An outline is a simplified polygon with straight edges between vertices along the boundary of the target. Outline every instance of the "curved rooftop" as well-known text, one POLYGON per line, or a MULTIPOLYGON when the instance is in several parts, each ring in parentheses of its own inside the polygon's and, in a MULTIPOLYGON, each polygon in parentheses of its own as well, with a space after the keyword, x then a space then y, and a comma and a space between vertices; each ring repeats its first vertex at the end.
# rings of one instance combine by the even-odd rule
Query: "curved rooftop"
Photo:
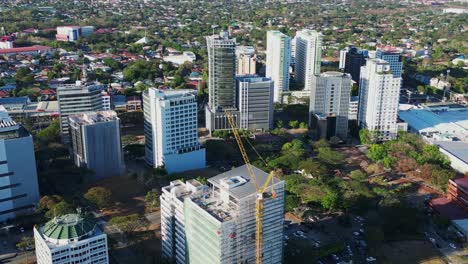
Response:
POLYGON ((47 222, 43 228, 43 235, 51 239, 56 239, 61 240, 79 238, 88 234, 94 230, 96 226, 95 221, 89 217, 83 215, 77 214, 68 214, 63 216, 57 217, 47 222))

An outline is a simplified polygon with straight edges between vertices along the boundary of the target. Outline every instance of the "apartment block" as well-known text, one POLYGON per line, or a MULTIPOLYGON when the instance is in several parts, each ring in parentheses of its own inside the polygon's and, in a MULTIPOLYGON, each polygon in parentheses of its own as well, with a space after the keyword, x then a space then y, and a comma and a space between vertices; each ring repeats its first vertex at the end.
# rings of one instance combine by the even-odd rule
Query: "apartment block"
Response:
POLYGON ((104 87, 101 85, 93 83, 89 83, 78 81, 74 84, 68 85, 63 85, 57 88, 57 93, 59 106, 60 122, 61 133, 63 142, 69 143, 69 128, 68 119, 70 115, 94 111, 99 111, 103 109, 103 99, 101 93, 104 87))
POLYGON ((360 127, 377 132, 379 140, 388 140, 397 137, 397 116, 401 78, 393 76, 390 65, 387 61, 379 59, 369 59, 365 66, 361 67, 359 98, 358 123, 360 127))
MULTIPOLYGON (((195 180, 185 182, 179 181, 173 181, 170 185, 163 188, 161 198, 161 227, 163 256, 171 259, 176 263, 190 263, 194 264, 217 263, 255 263, 255 236, 256 232, 255 207, 257 196, 254 185, 245 165, 208 179, 208 183, 204 185, 195 180)), ((263 215, 263 230, 262 263, 282 263, 283 255, 284 182, 274 178, 263 195, 264 204, 263 215), (271 188, 275 190, 276 196, 272 195, 271 188)), ((258 185, 262 186, 266 181, 268 174, 255 167, 251 167, 256 175, 258 185)))
POLYGON ((237 70, 236 74, 239 75, 252 75, 256 74, 256 68, 257 58, 256 56, 254 47, 250 46, 237 46, 236 49, 237 70))
POLYGON ((111 110, 106 111, 90 112, 69 116, 69 126, 71 137, 72 154, 75 164, 79 167, 85 167, 93 171, 98 179, 111 176, 119 176, 124 173, 125 167, 121 141, 120 124, 120 120, 117 116, 117 113, 111 110))
POLYGON ((237 76, 237 89, 239 93, 239 109, 240 117, 239 128, 254 131, 267 131, 273 128, 273 112, 274 108, 273 101, 273 95, 274 83, 270 78, 254 76, 237 76))
POLYGON ((304 85, 304 90, 312 90, 312 80, 314 76, 320 74, 321 61, 322 35, 318 32, 314 30, 304 29, 303 30, 296 32, 296 40, 295 63, 295 81, 304 85))
POLYGON ((284 34, 279 31, 268 31, 267 34, 266 67, 266 77, 271 78, 274 83, 274 102, 281 102, 283 91, 289 91, 289 71, 291 56, 291 41, 290 37, 284 34))
POLYGON ((206 166, 205 155, 205 149, 201 147, 198 141, 198 129, 197 103, 196 98, 192 91, 186 90, 161 90, 154 88, 150 88, 143 94, 144 101, 143 106, 144 110, 145 148, 145 159, 147 164, 153 167, 163 167, 170 173, 198 169, 202 168, 206 166))
POLYGON ((347 138, 348 130, 348 123, 349 105, 351 94, 351 75, 339 72, 326 72, 319 75, 314 76, 312 80, 310 97, 309 122, 310 126, 317 131, 319 137, 329 139, 334 136, 336 136, 344 140, 347 138))

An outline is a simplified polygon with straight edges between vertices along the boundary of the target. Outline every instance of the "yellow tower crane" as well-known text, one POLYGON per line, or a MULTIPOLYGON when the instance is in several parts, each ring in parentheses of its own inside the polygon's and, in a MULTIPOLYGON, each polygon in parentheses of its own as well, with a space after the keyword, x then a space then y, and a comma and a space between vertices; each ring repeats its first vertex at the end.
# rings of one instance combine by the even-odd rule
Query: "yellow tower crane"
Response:
POLYGON ((263 218, 264 198, 264 194, 271 180, 272 183, 271 186, 271 193, 273 198, 276 198, 276 194, 274 190, 273 181, 274 177, 274 171, 270 172, 263 186, 258 186, 257 178, 254 172, 246 151, 242 141, 234 119, 230 111, 225 111, 226 116, 231 128, 240 150, 243 159, 245 163, 252 181, 255 186, 256 192, 256 205, 255 209, 256 229, 255 243, 256 245, 255 264, 262 264, 262 260, 263 232, 263 218))

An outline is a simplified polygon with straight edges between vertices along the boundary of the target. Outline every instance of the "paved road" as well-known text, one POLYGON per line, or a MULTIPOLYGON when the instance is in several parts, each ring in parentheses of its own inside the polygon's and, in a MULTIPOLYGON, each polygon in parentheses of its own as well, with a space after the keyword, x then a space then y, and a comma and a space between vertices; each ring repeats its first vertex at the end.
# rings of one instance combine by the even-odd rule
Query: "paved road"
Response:
POLYGON ((161 222, 161 215, 160 211, 158 211, 148 214, 145 215, 145 216, 150 223, 153 224, 160 224, 161 222))

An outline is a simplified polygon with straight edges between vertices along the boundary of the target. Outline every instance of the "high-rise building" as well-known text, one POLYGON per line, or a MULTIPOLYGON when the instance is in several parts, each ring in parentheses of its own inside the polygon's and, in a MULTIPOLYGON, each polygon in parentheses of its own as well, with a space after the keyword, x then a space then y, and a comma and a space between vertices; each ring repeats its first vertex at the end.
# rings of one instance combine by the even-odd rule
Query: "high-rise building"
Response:
POLYGON ((155 167, 164 167, 169 173, 178 172, 202 168, 206 166, 205 155, 205 149, 201 147, 198 141, 198 133, 197 102, 195 96, 191 91, 185 90, 161 90, 154 88, 149 88, 144 94, 144 101, 143 106, 144 110, 145 148, 145 159, 148 165, 155 167))
POLYGON ((319 137, 328 139, 333 136, 336 136, 342 139, 346 139, 348 132, 348 121, 349 105, 351 94, 351 75, 339 72, 326 72, 315 76, 312 80, 312 86, 310 100, 309 120, 312 128, 317 130, 319 137))
POLYGON ((349 73, 351 75, 353 82, 359 83, 360 75, 360 71, 361 67, 365 65, 366 61, 366 58, 368 58, 368 54, 367 50, 360 50, 353 46, 351 46, 346 48, 340 52, 340 69, 343 69, 345 73, 349 73))
POLYGON ((284 34, 279 31, 268 31, 267 34, 266 67, 266 77, 271 78, 274 83, 274 102, 282 102, 282 97, 283 91, 289 91, 289 72, 290 62, 291 56, 290 37, 284 34))
POLYGON ((111 97, 107 91, 102 91, 101 94, 103 103, 102 110, 110 110, 112 109, 111 104, 111 97))
POLYGON ((57 93, 59 106, 60 122, 62 141, 68 144, 69 140, 69 129, 68 118, 70 115, 93 111, 100 111, 103 107, 103 100, 101 94, 103 86, 98 84, 88 84, 85 82, 77 81, 76 84, 68 85, 63 85, 57 88, 57 93))
POLYGON ((273 93, 274 83, 270 78, 253 76, 237 76, 237 87, 239 94, 239 103, 240 119, 239 128, 254 131, 266 131, 271 129, 273 125, 273 112, 274 108, 273 103, 273 93))
MULTIPOLYGON (((256 232, 255 209, 257 194, 245 164, 209 179, 206 186, 195 180, 191 180, 184 183, 180 180, 171 182, 169 186, 163 187, 161 198, 161 227, 163 256, 171 259, 178 264, 190 263, 194 264, 217 263, 255 263, 255 242, 256 232)), ((284 182, 274 178, 264 194, 263 225, 262 263, 282 263, 283 253, 284 189, 284 182), (270 185, 274 190, 277 196, 272 195, 270 185)), ((257 182, 260 187, 266 182, 268 174, 255 167, 251 167, 255 173, 257 182)))
POLYGON ((250 46, 238 46, 236 48, 237 70, 237 75, 252 75, 256 74, 256 66, 257 58, 256 56, 254 47, 250 46))
POLYGON ((314 30, 304 29, 303 30, 296 32, 296 41, 295 64, 295 81, 301 84, 304 84, 304 90, 312 90, 312 80, 314 76, 320 74, 321 58, 322 34, 314 30))
POLYGON ((34 235, 37 264, 52 264, 75 263, 109 264, 107 240, 107 235, 98 228, 96 221, 89 216, 80 214, 70 214, 58 217, 49 221, 43 226, 34 226, 34 235))
POLYGON ((231 111, 237 121, 238 110, 237 107, 237 99, 235 78, 236 72, 236 56, 235 52, 236 44, 235 39, 229 38, 228 32, 222 32, 218 35, 214 35, 206 37, 208 53, 208 70, 209 78, 208 82, 209 96, 208 106, 206 108, 206 126, 209 131, 230 129, 225 113, 225 111, 231 111))
POLYGON ((400 86, 401 82, 401 78, 395 77, 392 73, 390 64, 386 61, 379 59, 368 59, 365 66, 361 67, 359 99, 358 123, 360 127, 368 129, 370 131, 377 132, 378 140, 388 140, 397 137, 397 118, 399 95, 400 86))
POLYGON ((393 76, 397 78, 402 77, 402 72, 403 64, 401 54, 400 52, 392 50, 377 50, 376 52, 376 56, 375 58, 384 60, 388 62, 390 66, 390 69, 393 75, 393 76))
POLYGON ((69 116, 69 126, 71 138, 71 143, 73 152, 72 154, 75 164, 80 167, 85 167, 94 171, 96 178, 102 178, 112 176, 119 176, 123 174, 125 167, 124 163, 121 143, 120 124, 120 120, 117 116, 116 112, 109 110, 108 111, 90 112, 83 113, 69 116))
POLYGON ((32 137, 25 129, 10 118, 5 108, 0 105, 0 223, 8 219, 12 219, 21 214, 32 213, 39 198, 39 193, 34 150, 34 145, 32 137))
POLYGON ((359 100, 359 96, 352 96, 349 104, 349 108, 348 119, 351 120, 357 120, 358 110, 359 100))

